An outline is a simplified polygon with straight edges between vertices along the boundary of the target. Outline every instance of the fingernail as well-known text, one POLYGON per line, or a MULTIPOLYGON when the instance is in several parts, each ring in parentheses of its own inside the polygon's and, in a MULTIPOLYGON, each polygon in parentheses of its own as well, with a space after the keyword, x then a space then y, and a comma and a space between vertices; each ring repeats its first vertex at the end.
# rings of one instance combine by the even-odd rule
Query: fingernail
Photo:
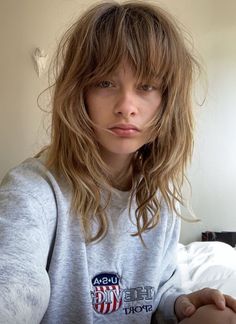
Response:
POLYGON ((187 315, 191 314, 193 309, 191 305, 189 305, 185 310, 185 314, 187 315))

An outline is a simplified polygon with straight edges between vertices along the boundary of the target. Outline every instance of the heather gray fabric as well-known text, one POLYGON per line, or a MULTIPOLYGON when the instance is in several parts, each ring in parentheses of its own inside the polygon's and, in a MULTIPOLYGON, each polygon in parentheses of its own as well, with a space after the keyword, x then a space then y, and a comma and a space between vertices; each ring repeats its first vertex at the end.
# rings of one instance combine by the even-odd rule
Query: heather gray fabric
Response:
MULTIPOLYGON (((109 209, 109 230, 105 238, 98 243, 88 245, 84 243, 83 235, 78 217, 69 214, 70 198, 69 187, 47 170, 40 159, 30 158, 10 171, 3 180, 0 189, 0 323, 9 324, 25 323, 62 324, 83 323, 81 324, 150 323, 152 314, 159 307, 168 318, 174 317, 173 307, 176 297, 183 292, 174 286, 178 286, 178 273, 176 269, 176 247, 179 235, 180 221, 175 215, 170 215, 167 209, 163 207, 159 225, 155 229, 144 234, 145 248, 138 237, 131 236, 136 230, 134 219, 135 204, 133 202, 132 217, 133 223, 129 220, 127 208, 129 192, 116 192, 120 195, 113 195, 109 209)), ((96 231, 96 223, 92 229, 96 231)))

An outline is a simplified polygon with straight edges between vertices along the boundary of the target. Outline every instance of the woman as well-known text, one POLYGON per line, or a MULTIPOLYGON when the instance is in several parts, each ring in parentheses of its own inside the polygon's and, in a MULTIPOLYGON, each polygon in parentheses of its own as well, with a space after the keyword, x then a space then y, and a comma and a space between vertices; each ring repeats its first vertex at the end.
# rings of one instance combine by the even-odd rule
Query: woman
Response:
POLYGON ((52 142, 35 157, 27 160, 7 174, 2 183, 0 196, 1 280, 1 321, 5 323, 150 323, 157 310, 166 318, 185 323, 204 322, 205 316, 228 323, 235 318, 236 304, 234 299, 215 290, 207 289, 187 294, 179 285, 176 257, 176 249, 179 236, 180 220, 179 203, 183 203, 181 192, 185 169, 192 152, 193 120, 191 102, 191 88, 196 62, 185 44, 180 31, 170 16, 158 7, 144 2, 119 3, 115 2, 104 2, 88 9, 65 34, 59 46, 55 62, 56 72, 52 104, 52 142))

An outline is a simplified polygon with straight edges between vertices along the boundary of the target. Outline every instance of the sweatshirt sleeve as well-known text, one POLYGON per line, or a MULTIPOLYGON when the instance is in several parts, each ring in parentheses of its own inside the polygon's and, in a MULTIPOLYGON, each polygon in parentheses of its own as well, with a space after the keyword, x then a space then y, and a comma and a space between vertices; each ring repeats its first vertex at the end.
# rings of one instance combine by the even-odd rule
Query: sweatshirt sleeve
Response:
POLYGON ((48 306, 50 295, 50 284, 48 275, 46 269, 48 255, 50 246, 51 234, 49 234, 49 230, 47 218, 42 204, 27 186, 27 181, 17 181, 17 171, 13 176, 8 176, 0 188, 0 322, 6 324, 18 323, 35 324, 40 322, 48 306))
POLYGON ((158 293, 160 294, 160 301, 158 309, 158 313, 161 313, 165 320, 169 323, 178 323, 174 310, 174 306, 176 298, 183 294, 188 293, 181 288, 181 282, 180 275, 177 263, 177 250, 179 238, 180 228, 180 217, 175 215, 171 216, 171 225, 167 229, 163 256, 163 260, 162 264, 163 266, 161 274, 161 281, 158 293))

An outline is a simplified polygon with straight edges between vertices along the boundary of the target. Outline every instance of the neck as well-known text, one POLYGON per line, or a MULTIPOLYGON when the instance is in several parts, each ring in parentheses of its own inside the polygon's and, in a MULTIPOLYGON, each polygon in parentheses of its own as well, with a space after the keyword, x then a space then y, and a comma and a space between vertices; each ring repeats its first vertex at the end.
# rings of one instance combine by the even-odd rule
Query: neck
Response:
POLYGON ((127 191, 131 189, 132 183, 132 168, 131 166, 132 154, 127 155, 117 154, 113 154, 109 152, 103 152, 102 150, 102 157, 105 163, 109 166, 111 173, 111 180, 113 187, 119 190, 123 191, 127 191))
POLYGON ((125 170, 121 170, 120 172, 115 172, 115 176, 113 177, 112 178, 112 183, 113 187, 119 190, 124 191, 128 191, 131 189, 132 185, 132 168, 130 167, 125 170))

